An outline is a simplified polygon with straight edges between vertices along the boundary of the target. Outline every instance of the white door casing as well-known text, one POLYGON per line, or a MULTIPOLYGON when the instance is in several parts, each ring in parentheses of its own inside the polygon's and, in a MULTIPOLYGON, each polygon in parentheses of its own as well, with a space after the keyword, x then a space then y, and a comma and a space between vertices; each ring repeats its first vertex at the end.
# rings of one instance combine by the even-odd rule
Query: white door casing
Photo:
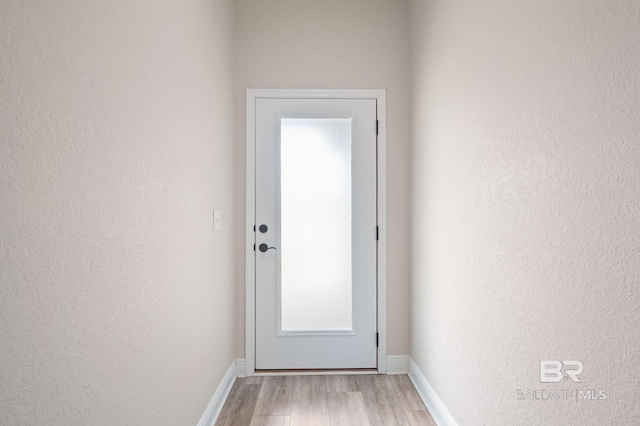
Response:
MULTIPOLYGON (((256 369, 304 369, 375 368, 377 363, 379 373, 386 373, 386 244, 385 195, 385 98, 383 90, 304 91, 300 90, 251 90, 247 90, 247 168, 246 333, 246 375, 252 375, 256 369), (280 123, 285 128, 293 123, 324 123, 326 118, 339 118, 337 122, 348 122, 352 132, 352 148, 353 210, 352 234, 353 252, 353 321, 337 328, 317 329, 283 327, 280 278, 280 201, 279 197, 280 123), (254 226, 268 225, 268 232, 254 232, 254 226), (263 253, 258 248, 261 243, 274 248, 263 253), (378 231, 377 252, 375 238, 377 221, 378 231), (378 332, 378 347, 374 346, 378 332), (259 363, 256 368, 256 349, 259 363)), ((285 258, 292 259, 291 245, 285 245, 285 258)), ((303 252, 314 252, 314 246, 309 244, 303 252)))

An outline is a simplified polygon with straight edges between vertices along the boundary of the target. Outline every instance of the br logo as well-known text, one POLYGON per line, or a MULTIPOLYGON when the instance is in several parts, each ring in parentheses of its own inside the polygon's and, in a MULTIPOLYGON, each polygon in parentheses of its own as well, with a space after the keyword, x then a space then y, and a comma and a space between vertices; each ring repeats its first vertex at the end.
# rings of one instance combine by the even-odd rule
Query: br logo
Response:
POLYGON ((583 362, 575 360, 567 361, 545 360, 540 360, 540 383, 558 383, 564 378, 571 378, 572 381, 576 383, 582 383, 578 376, 583 372, 583 362))

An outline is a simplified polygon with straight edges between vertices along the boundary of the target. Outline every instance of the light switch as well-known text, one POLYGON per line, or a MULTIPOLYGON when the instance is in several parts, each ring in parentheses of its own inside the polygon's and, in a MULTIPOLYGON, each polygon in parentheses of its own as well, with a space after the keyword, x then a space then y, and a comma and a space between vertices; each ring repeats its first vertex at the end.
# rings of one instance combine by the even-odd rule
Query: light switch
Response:
POLYGON ((216 231, 220 230, 221 222, 221 215, 220 210, 214 210, 213 213, 213 230, 216 231))

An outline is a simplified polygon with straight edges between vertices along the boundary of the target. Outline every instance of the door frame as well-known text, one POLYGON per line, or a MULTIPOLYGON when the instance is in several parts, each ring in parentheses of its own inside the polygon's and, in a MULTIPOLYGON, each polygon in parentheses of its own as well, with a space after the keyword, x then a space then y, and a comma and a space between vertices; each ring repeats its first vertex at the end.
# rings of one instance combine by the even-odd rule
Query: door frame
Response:
POLYGON ((387 247, 386 210, 386 89, 380 89, 246 89, 246 176, 245 257, 245 376, 249 377, 255 375, 255 352, 256 348, 255 337, 255 311, 256 307, 255 292, 255 252, 254 248, 255 238, 255 174, 256 156, 255 151, 256 99, 361 99, 376 100, 378 125, 377 148, 377 224, 379 230, 377 249, 377 329, 379 339, 377 351, 378 374, 387 374, 386 285, 386 251, 387 247))

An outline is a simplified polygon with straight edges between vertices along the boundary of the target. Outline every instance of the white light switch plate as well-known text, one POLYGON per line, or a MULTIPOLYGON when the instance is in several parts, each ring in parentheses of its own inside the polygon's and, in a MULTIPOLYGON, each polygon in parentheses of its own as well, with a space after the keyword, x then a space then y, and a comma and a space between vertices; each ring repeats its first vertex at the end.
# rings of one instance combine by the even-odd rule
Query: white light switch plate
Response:
POLYGON ((214 210, 213 213, 213 230, 216 231, 220 230, 221 222, 221 217, 220 210, 214 210))

